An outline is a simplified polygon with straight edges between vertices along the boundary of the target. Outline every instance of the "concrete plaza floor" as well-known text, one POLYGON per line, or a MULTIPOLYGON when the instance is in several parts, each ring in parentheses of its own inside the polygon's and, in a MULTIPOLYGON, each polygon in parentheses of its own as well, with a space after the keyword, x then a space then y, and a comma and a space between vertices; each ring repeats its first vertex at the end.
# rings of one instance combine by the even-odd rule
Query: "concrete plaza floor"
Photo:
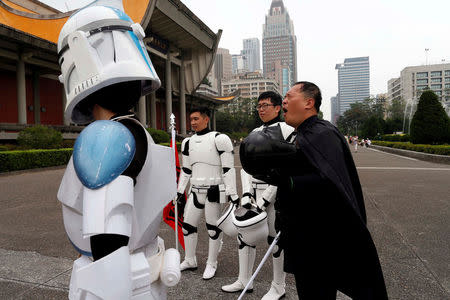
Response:
MULTIPOLYGON (((353 153, 363 187, 368 218, 368 225, 378 249, 390 299, 450 299, 450 166, 419 161, 360 147, 357 153, 353 153)), ((56 198, 56 194, 64 169, 59 167, 38 170, 15 172, 0 175, 0 299, 67 299, 68 284, 72 262, 78 255, 68 241, 62 223, 61 208, 56 198)), ((201 279, 207 254, 207 234, 203 219, 199 226, 199 243, 197 253, 199 267, 198 271, 183 273, 180 284, 168 290, 168 299, 237 299, 238 294, 226 294, 220 291, 220 286, 235 281, 238 269, 237 246, 233 239, 225 237, 222 251, 219 258, 219 267, 215 278, 205 281, 201 279)), ((256 280, 254 293, 248 295, 243 299, 260 299, 269 288, 272 277, 272 265, 270 260, 262 269, 256 280)), ((162 222, 160 236, 165 240, 166 248, 175 246, 173 231, 162 222)), ((287 275, 287 299, 297 299, 295 284, 292 275, 287 275)), ((263 243, 257 249, 257 263, 261 260, 268 245, 263 243)), ((239 159, 236 158, 237 175, 240 169, 239 159)), ((342 295, 338 295, 338 299, 349 299, 342 295)))

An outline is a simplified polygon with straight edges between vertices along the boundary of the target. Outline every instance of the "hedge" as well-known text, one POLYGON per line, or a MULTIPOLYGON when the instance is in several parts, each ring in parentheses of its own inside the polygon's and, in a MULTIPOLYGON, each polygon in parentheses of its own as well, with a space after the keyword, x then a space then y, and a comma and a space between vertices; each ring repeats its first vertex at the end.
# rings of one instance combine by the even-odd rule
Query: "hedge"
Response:
POLYGON ((71 156, 73 149, 53 149, 51 150, 38 150, 8 151, 4 151, 0 152, 0 172, 4 172, 20 170, 54 166, 63 165, 67 164, 71 156))
MULTIPOLYGON (((37 150, 24 150, 4 151, 0 151, 0 172, 5 172, 28 169, 63 165, 67 164, 72 154, 73 148, 66 148, 64 149, 57 149, 45 150, 41 149, 37 150)), ((179 152, 181 149, 181 142, 177 142, 177 148, 179 152)), ((169 146, 169 143, 162 143, 159 145, 169 146)))
POLYGON ((418 144, 414 144, 407 142, 399 142, 377 141, 372 141, 372 144, 382 146, 394 148, 414 151, 440 155, 450 155, 450 145, 434 145, 418 144))
MULTIPOLYGON (((181 144, 183 143, 179 142, 176 142, 178 152, 179 151, 181 151, 181 144)), ((170 143, 160 143, 160 145, 169 147, 170 143)))
POLYGON ((410 135, 408 134, 383 134, 385 135, 381 135, 381 139, 380 140, 384 141, 401 142, 409 142, 410 140, 410 135))
POLYGON ((147 128, 148 133, 149 132, 153 139, 156 144, 165 143, 171 142, 170 141, 170 135, 166 132, 165 131, 152 128, 147 128))

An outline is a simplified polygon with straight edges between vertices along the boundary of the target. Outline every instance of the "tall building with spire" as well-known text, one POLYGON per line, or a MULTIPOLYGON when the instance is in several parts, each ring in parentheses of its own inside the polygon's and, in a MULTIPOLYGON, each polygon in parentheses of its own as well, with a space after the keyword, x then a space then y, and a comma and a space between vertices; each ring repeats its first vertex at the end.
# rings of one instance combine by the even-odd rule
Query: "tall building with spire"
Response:
POLYGON ((263 27, 263 39, 262 43, 263 63, 263 68, 264 76, 268 78, 273 78, 279 82, 280 92, 284 95, 287 91, 297 80, 297 39, 295 35, 293 23, 285 6, 282 0, 272 0, 271 6, 265 20, 263 27))

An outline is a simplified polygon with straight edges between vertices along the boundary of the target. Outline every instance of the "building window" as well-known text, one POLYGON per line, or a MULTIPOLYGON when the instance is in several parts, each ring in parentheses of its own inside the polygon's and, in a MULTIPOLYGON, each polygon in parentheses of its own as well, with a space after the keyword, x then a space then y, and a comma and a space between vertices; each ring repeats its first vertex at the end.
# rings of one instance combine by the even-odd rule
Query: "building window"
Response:
POLYGON ((438 77, 442 76, 442 72, 440 71, 434 71, 432 72, 431 73, 431 77, 438 77))
POLYGON ((446 77, 445 80, 445 82, 450 82, 450 77, 446 77))
POLYGON ((428 72, 418 72, 416 75, 417 78, 427 78, 428 76, 428 72))
POLYGON ((450 84, 445 84, 445 88, 448 89, 450 89, 450 84))
POLYGON ((433 91, 442 89, 442 85, 440 84, 433 84, 432 83, 431 88, 433 91))
POLYGON ((417 84, 428 84, 428 79, 417 79, 417 84))
POLYGON ((431 81, 433 83, 438 83, 442 82, 442 78, 432 78, 431 81))
POLYGON ((445 76, 450 76, 450 70, 445 70, 445 76))
POLYGON ((421 85, 419 86, 418 84, 417 89, 419 91, 423 90, 427 88, 429 87, 426 85, 421 85))

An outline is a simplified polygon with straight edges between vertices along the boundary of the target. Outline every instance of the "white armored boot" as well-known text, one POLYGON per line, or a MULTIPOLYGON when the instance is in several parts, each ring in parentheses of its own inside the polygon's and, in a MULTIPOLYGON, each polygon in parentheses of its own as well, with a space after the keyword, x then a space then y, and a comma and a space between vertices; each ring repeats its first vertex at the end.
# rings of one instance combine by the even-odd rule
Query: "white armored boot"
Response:
POLYGON ((185 257, 184 261, 180 264, 180 269, 181 271, 190 270, 196 270, 197 268, 197 262, 195 252, 196 252, 197 240, 197 233, 193 233, 186 236, 184 236, 185 248, 185 257))
POLYGON ((284 253, 282 250, 279 257, 273 257, 273 271, 274 275, 270 290, 263 296, 262 300, 277 300, 283 298, 285 295, 285 285, 286 287, 285 280, 286 274, 283 270, 284 258, 284 253))
MULTIPOLYGON (((249 246, 246 246, 238 250, 239 258, 239 275, 237 280, 233 283, 228 285, 222 286, 222 291, 230 293, 239 292, 243 291, 251 277, 256 254, 256 249, 249 246)), ((253 293, 253 285, 252 283, 246 293, 253 293)))
POLYGON ((215 276, 215 273, 217 269, 217 258, 222 246, 222 235, 220 235, 216 240, 209 238, 209 244, 208 257, 203 275, 203 279, 206 280, 210 279, 215 276))

